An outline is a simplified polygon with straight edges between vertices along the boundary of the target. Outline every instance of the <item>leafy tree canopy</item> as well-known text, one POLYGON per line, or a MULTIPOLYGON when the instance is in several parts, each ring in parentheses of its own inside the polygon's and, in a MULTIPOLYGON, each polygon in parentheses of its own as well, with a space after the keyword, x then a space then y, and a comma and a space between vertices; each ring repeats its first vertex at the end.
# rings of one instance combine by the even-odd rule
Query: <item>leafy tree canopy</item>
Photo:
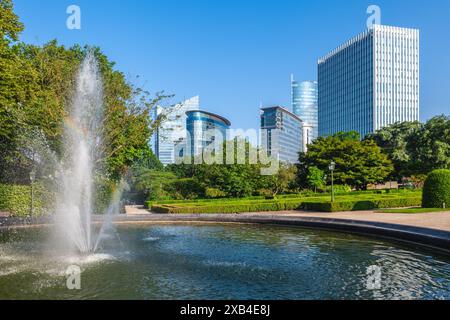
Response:
POLYGON ((335 177, 335 182, 338 184, 350 185, 360 189, 365 189, 368 184, 383 182, 393 170, 393 166, 390 160, 372 140, 361 141, 354 136, 349 139, 347 135, 339 133, 334 136, 325 137, 321 137, 315 140, 309 147, 307 153, 301 153, 299 159, 299 180, 302 185, 308 185, 308 180, 309 168, 315 167, 325 172, 329 171, 328 167, 331 161, 336 162, 335 177))
POLYGON ((450 169, 450 117, 442 115, 433 118, 424 124, 417 122, 407 122, 397 123, 379 130, 375 133, 367 136, 365 140, 373 140, 378 144, 394 163, 395 170, 392 178, 400 180, 404 177, 408 177, 415 175, 427 174, 436 169, 450 169))

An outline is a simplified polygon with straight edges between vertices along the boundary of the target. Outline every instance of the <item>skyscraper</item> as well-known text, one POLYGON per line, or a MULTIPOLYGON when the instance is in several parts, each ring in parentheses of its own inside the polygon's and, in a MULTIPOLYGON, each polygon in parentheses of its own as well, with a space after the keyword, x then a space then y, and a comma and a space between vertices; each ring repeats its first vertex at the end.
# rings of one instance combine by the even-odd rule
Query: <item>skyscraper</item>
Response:
POLYGON ((185 148, 184 155, 198 156, 202 154, 204 149, 208 147, 213 148, 223 143, 227 138, 227 131, 231 125, 230 121, 223 117, 209 112, 197 110, 186 111, 187 118, 186 120, 187 134, 188 132, 185 148))
POLYGON ((299 152, 303 151, 302 136, 302 120, 297 116, 284 108, 277 106, 273 107, 265 108, 261 108, 261 147, 267 151, 268 156, 274 157, 280 161, 293 164, 298 162, 299 152))
POLYGON ((373 28, 362 33, 343 44, 319 60, 318 65, 319 136, 331 135, 341 131, 358 131, 362 137, 381 128, 400 121, 419 121, 419 30, 379 25, 374 25, 373 28))
POLYGON ((292 110, 294 114, 300 117, 305 124, 309 127, 310 133, 308 144, 318 137, 318 85, 316 81, 309 81, 297 82, 292 74, 291 78, 292 100, 292 110))
POLYGON ((155 154, 164 165, 174 164, 177 156, 175 153, 178 148, 178 145, 184 143, 187 135, 186 126, 186 112, 192 110, 198 110, 200 107, 200 100, 198 95, 189 99, 174 106, 165 108, 159 106, 155 108, 154 120, 160 117, 165 117, 160 126, 156 131, 153 142, 155 154))

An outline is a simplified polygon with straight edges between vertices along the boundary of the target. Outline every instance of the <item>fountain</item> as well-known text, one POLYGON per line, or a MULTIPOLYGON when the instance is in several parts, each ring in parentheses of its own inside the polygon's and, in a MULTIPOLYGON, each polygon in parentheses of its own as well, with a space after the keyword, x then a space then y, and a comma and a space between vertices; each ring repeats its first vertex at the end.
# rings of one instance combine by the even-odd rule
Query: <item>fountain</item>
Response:
POLYGON ((55 206, 56 224, 61 238, 65 238, 68 245, 82 253, 91 253, 96 245, 91 228, 91 218, 93 213, 94 175, 101 157, 101 147, 102 141, 101 137, 103 117, 103 85, 96 59, 90 52, 83 61, 78 72, 76 80, 76 86, 71 107, 69 114, 64 121, 63 156, 58 166, 58 187, 55 206))
POLYGON ((282 299, 449 299, 450 262, 449 257, 379 239, 319 230, 276 226, 229 225, 225 224, 150 225, 145 223, 113 224, 113 215, 118 213, 122 184, 112 193, 112 200, 103 217, 101 225, 93 226, 92 216, 96 211, 94 204, 96 179, 102 171, 102 128, 103 120, 102 81, 95 58, 89 53, 80 66, 72 103, 65 124, 62 157, 52 153, 42 137, 34 135, 37 146, 31 145, 27 153, 39 166, 47 166, 45 176, 53 176, 56 170, 55 228, 43 227, 0 230, 0 299, 249 299, 253 300, 282 299), (82 288, 74 291, 67 287, 67 269, 77 265, 82 272, 82 288), (367 286, 367 269, 377 265, 382 271, 382 288, 376 291, 367 286))

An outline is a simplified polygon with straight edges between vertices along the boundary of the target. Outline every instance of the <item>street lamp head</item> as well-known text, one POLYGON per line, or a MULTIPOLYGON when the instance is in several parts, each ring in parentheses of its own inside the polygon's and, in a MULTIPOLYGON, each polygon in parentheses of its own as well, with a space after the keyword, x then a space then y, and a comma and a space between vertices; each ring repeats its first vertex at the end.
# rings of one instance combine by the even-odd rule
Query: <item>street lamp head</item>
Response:
POLYGON ((329 169, 330 171, 334 171, 335 169, 336 163, 334 161, 331 161, 330 165, 329 163, 329 169))
POLYGON ((34 169, 30 172, 30 179, 31 183, 34 183, 36 177, 36 173, 34 169))

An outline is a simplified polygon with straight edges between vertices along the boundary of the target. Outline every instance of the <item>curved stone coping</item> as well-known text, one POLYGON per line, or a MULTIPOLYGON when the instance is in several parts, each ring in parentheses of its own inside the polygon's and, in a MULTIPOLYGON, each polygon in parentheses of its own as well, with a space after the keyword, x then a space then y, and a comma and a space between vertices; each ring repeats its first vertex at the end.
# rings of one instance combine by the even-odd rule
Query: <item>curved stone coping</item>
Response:
MULTIPOLYGON (((160 214, 149 214, 147 215, 119 215, 114 218, 115 224, 146 223, 156 224, 161 223, 235 223, 258 224, 289 226, 296 226, 303 227, 355 233, 365 235, 370 235, 428 247, 437 250, 450 254, 450 232, 441 230, 412 226, 378 222, 346 219, 291 216, 281 215, 257 214, 190 214, 182 215, 160 214)), ((0 229, 14 227, 26 227, 51 224, 51 219, 42 217, 40 218, 0 218, 0 229)), ((95 216, 93 221, 98 223, 103 220, 103 216, 95 216)))

